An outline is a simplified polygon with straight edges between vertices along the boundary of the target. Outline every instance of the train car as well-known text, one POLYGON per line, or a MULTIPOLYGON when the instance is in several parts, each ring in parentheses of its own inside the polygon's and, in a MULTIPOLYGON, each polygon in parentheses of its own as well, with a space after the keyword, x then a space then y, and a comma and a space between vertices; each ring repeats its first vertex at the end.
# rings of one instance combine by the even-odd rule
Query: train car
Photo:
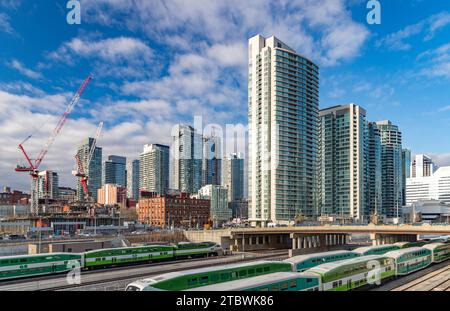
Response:
POLYGON ((409 247, 411 248, 402 249, 386 253, 385 255, 395 260, 396 274, 397 276, 406 275, 411 273, 422 269, 426 267, 432 263, 432 251, 426 248, 420 247, 409 247))
POLYGON ((381 282, 395 275, 395 265, 393 259, 385 255, 368 255, 340 261, 323 264, 307 270, 306 272, 319 275, 321 277, 322 289, 324 291, 347 291, 351 290, 372 284, 376 284, 377 280, 381 282))
POLYGON ((450 244, 444 243, 433 243, 425 245, 422 247, 428 249, 432 252, 432 261, 433 263, 437 263, 442 262, 450 258, 450 244))
POLYGON ((205 286, 189 289, 189 291, 319 291, 321 287, 321 281, 319 276, 317 275, 307 273, 287 272, 278 272, 265 275, 262 275, 245 279, 221 283, 205 286))
POLYGON ((400 249, 400 246, 393 244, 387 244, 383 245, 371 246, 361 247, 357 248, 352 251, 355 252, 362 256, 373 255, 382 255, 390 251, 396 250, 400 249))
POLYGON ((151 245, 148 246, 101 249, 89 251, 84 253, 85 263, 85 267, 89 269, 94 268, 111 266, 115 265, 137 263, 159 261, 174 259, 175 246, 159 245, 151 245))
POLYGON ((212 242, 193 243, 185 242, 180 242, 177 246, 174 251, 174 256, 177 258, 200 257, 211 255, 216 256, 223 254, 223 249, 219 244, 212 242))
POLYGON ((422 240, 418 240, 420 241, 410 242, 397 242, 393 244, 397 246, 399 246, 401 250, 402 249, 414 247, 420 247, 427 244, 429 242, 422 240))
POLYGON ((358 253, 350 251, 342 250, 334 251, 318 253, 294 256, 283 261, 292 264, 292 271, 297 272, 302 272, 306 270, 321 264, 331 262, 352 258, 360 256, 358 253))
POLYGON ((227 282, 239 279, 243 279, 276 272, 291 272, 291 264, 278 261, 254 261, 256 262, 223 265, 219 265, 211 267, 186 270, 181 272, 174 272, 163 274, 157 276, 136 281, 127 285, 126 291, 154 291, 160 290, 179 291, 223 282, 227 282))
POLYGON ((26 277, 60 273, 69 271, 75 267, 83 267, 83 254, 65 253, 51 253, 49 254, 25 255, 0 257, 0 280, 26 277))

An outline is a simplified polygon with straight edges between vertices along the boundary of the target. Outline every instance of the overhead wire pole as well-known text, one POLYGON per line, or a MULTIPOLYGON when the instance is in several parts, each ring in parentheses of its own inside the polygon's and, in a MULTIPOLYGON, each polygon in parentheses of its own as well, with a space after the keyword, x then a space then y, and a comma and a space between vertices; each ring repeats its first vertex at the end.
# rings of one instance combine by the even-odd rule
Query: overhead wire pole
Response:
POLYGON ((33 135, 30 135, 23 141, 18 146, 24 155, 28 165, 28 167, 18 165, 15 169, 15 171, 20 172, 28 172, 31 177, 31 213, 37 215, 38 213, 38 198, 37 189, 38 183, 37 183, 39 171, 39 167, 55 140, 65 123, 69 115, 80 99, 82 94, 93 77, 90 74, 82 83, 70 102, 57 124, 50 137, 34 162, 33 162, 24 149, 23 144, 30 139, 33 135))

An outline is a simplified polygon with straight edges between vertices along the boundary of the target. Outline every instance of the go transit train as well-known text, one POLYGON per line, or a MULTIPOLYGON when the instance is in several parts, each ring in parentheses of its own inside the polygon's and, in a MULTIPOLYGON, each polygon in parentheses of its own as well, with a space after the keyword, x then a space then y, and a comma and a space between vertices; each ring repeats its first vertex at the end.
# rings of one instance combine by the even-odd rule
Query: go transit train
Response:
POLYGON ((429 243, 422 247, 401 248, 397 246, 387 245, 383 248, 375 246, 365 248, 360 252, 337 251, 298 256, 290 258, 281 262, 275 261, 264 261, 264 265, 277 265, 281 263, 288 264, 288 266, 280 266, 280 270, 271 269, 268 273, 261 273, 253 268, 256 263, 252 263, 217 266, 210 268, 193 269, 181 272, 162 274, 154 277, 133 282, 126 287, 126 291, 169 290, 226 291, 234 290, 245 291, 250 290, 259 291, 348 291, 381 284, 389 279, 419 271, 432 264, 450 259, 450 243, 429 243), (224 274, 233 275, 233 277, 221 279, 224 274), (305 270, 306 265, 311 267, 305 270))
POLYGON ((79 267, 82 269, 106 268, 120 265, 145 263, 166 261, 198 257, 215 256, 222 254, 223 250, 221 246, 213 242, 205 242, 201 243, 179 243, 176 245, 154 245, 93 250, 82 253, 52 253, 31 255, 9 256, 0 257, 0 281, 2 280, 36 276, 61 273, 69 271, 75 267, 79 267))

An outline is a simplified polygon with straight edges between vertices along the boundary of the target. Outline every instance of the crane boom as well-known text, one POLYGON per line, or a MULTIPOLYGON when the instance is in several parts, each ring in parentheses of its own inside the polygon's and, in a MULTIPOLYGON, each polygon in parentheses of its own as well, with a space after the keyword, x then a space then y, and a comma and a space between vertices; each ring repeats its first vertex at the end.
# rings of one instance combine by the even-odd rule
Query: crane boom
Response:
POLYGON ((43 159, 54 142, 57 136, 64 125, 69 115, 72 111, 75 106, 79 101, 84 91, 88 84, 92 79, 92 77, 90 74, 83 82, 77 91, 64 112, 60 119, 51 136, 42 150, 39 154, 36 160, 34 165, 35 169, 38 169, 43 159))

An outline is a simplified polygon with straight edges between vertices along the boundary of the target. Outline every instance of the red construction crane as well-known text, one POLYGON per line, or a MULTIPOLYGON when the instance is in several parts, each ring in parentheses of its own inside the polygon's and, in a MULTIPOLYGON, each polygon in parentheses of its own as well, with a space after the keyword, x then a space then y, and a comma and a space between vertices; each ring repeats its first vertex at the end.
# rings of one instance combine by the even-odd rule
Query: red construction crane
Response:
POLYGON ((87 199, 89 199, 88 180, 90 163, 94 154, 97 142, 98 139, 102 130, 103 124, 103 122, 100 122, 94 139, 91 146, 85 163, 85 166, 81 160, 80 155, 78 152, 75 156, 77 166, 77 170, 73 171, 72 174, 80 178, 80 181, 84 191, 85 197, 87 199))
POLYGON ((93 78, 90 74, 83 82, 77 91, 64 112, 56 126, 52 134, 43 148, 37 157, 34 161, 29 157, 24 148, 23 145, 26 141, 32 137, 30 134, 24 141, 19 144, 19 148, 25 156, 28 166, 20 166, 18 165, 15 169, 15 171, 20 172, 28 172, 31 176, 31 212, 37 215, 38 211, 37 183, 39 171, 39 167, 43 160, 65 123, 69 115, 73 109, 79 101, 84 91, 88 84, 93 78))

